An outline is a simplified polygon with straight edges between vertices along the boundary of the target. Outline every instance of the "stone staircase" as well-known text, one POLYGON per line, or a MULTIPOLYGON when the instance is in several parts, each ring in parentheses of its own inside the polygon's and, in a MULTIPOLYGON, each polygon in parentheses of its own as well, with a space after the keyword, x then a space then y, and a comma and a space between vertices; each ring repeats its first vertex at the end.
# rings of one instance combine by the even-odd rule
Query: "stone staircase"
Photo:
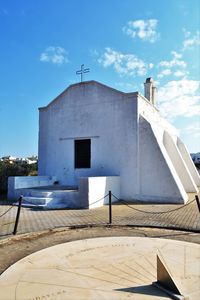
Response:
POLYGON ((53 185, 53 186, 42 187, 30 188, 21 189, 22 201, 22 206, 25 207, 34 207, 50 209, 55 208, 74 208, 79 207, 79 192, 77 188, 78 187, 61 186, 57 186, 53 185))

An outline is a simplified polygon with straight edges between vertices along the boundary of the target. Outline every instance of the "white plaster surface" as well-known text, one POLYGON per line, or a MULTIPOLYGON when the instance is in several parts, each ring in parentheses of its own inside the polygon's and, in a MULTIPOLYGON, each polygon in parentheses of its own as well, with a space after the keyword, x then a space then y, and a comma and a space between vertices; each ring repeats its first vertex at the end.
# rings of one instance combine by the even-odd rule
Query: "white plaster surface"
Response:
POLYGON ((129 237, 108 237, 76 241, 54 246, 35 253, 26 257, 10 267, 0 277, 0 300, 32 300, 47 299, 52 300, 95 299, 126 299, 145 300, 170 299, 167 295, 151 285, 152 281, 156 281, 156 254, 161 255, 177 286, 184 296, 188 296, 190 300, 196 300, 200 299, 200 264, 199 260, 200 246, 196 244, 170 240, 153 238, 129 237))
POLYGON ((140 116, 139 123, 139 151, 140 153, 139 158, 138 177, 139 185, 140 189, 138 195, 134 195, 136 199, 147 201, 151 200, 156 202, 181 203, 184 201, 187 201, 188 197, 178 175, 163 143, 162 138, 164 131, 153 123, 148 122, 146 118, 140 116))
MULTIPOLYGON (((95 208, 100 207, 106 204, 108 204, 108 197, 104 197, 108 194, 110 190, 117 198, 120 198, 120 177, 118 176, 114 176, 106 177, 102 176, 100 177, 96 177, 80 178, 79 189, 79 197, 82 205, 84 203, 90 208, 95 208)), ((112 202, 117 202, 116 198, 112 197, 112 202)))
POLYGON ((122 193, 124 198, 131 197, 133 187, 136 187, 135 175, 136 137, 135 132, 137 124, 137 93, 128 94, 115 90, 97 82, 93 81, 72 85, 46 107, 40 108, 39 145, 39 175, 49 175, 56 176, 62 185, 78 185, 79 178, 83 177, 116 176, 121 176, 122 180, 122 193), (74 141, 78 139, 83 139, 85 138, 91 139, 91 168, 78 169, 74 168, 74 141), (127 181, 127 177, 131 179, 131 184, 127 181))

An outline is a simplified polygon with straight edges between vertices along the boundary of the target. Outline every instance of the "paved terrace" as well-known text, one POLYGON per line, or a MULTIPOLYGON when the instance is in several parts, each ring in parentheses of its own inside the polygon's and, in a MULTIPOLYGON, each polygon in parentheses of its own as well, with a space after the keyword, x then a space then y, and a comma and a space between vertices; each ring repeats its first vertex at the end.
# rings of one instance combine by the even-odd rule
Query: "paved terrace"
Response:
MULTIPOLYGON (((198 210, 197 204, 194 200, 194 194, 190 194, 190 201, 185 205, 142 204, 124 203, 112 204, 112 225, 123 225, 149 227, 153 227, 173 229, 186 230, 197 232, 200 232, 200 214, 198 210)), ((18 228, 18 234, 24 233, 37 232, 50 229, 62 227, 68 227, 94 225, 104 225, 108 224, 109 216, 109 206, 102 206, 104 207, 94 209, 74 210, 47 210, 32 208, 22 208, 18 228)), ((12 234, 17 210, 15 206, 11 208, 9 204, 4 201, 1 201, 0 206, 0 239, 5 238, 12 234)))

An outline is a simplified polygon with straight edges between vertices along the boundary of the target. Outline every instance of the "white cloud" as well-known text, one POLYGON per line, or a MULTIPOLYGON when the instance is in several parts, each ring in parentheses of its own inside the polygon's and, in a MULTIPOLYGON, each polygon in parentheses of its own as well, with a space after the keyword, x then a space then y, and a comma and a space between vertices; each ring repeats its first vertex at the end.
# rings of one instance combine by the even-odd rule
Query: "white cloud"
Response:
POLYGON ((121 89, 126 92, 128 92, 135 91, 137 88, 135 84, 134 83, 124 82, 116 82, 115 85, 117 88, 121 89))
POLYGON ((188 74, 189 73, 185 70, 177 70, 173 72, 172 71, 171 69, 165 69, 161 71, 157 76, 159 78, 163 78, 165 76, 174 75, 176 77, 186 77, 188 74))
POLYGON ((172 73, 170 69, 165 69, 161 71, 162 72, 158 74, 158 78, 164 78, 162 77, 167 76, 171 74, 172 73))
POLYGON ((185 61, 182 58, 182 54, 173 51, 171 52, 172 56, 172 59, 167 61, 168 60, 164 60, 159 63, 158 66, 161 70, 159 74, 158 73, 158 78, 162 78, 165 76, 173 75, 176 77, 184 77, 189 73, 185 69, 187 65, 185 61), (176 69, 179 68, 178 70, 176 69), (165 69, 162 69, 163 68, 165 69))
POLYGON ((172 56, 172 60, 168 61, 161 61, 159 64, 159 66, 164 67, 170 68, 175 67, 181 67, 185 68, 187 65, 185 61, 181 60, 182 56, 183 55, 174 51, 171 52, 171 53, 173 57, 172 56))
POLYGON ((50 62, 54 64, 61 65, 68 62, 67 53, 67 52, 64 48, 57 46, 58 47, 53 46, 51 46, 47 48, 46 49, 40 56, 40 61, 45 62, 50 62))
POLYGON ((164 116, 170 120, 172 120, 180 116, 189 117, 196 116, 200 116, 200 98, 199 93, 200 87, 200 83, 199 81, 184 79, 175 81, 171 81, 159 88, 158 93, 158 99, 160 104, 159 107, 161 112, 164 116))
POLYGON ((185 40, 183 42, 183 47, 182 49, 183 51, 189 49, 194 48, 192 47, 196 46, 200 45, 200 31, 197 31, 196 34, 192 35, 191 32, 187 31, 184 29, 183 29, 185 37, 185 40))
POLYGON ((151 69, 155 66, 154 65, 153 63, 149 63, 149 69, 151 69))
POLYGON ((184 127, 184 132, 185 132, 189 135, 191 135, 195 138, 199 138, 200 136, 200 124, 199 122, 195 122, 191 124, 185 128, 184 127))
POLYGON ((158 20, 154 19, 144 20, 140 19, 142 20, 129 21, 126 26, 123 27, 123 32, 129 36, 133 38, 137 37, 144 41, 148 41, 152 43, 153 43, 159 38, 159 34, 157 33, 156 29, 158 22, 158 20))
POLYGON ((139 59, 136 55, 132 54, 124 54, 120 52, 114 50, 110 48, 105 48, 105 52, 99 57, 98 61, 102 66, 106 68, 106 67, 113 66, 113 67, 118 74, 123 76, 124 75, 133 76, 135 75, 142 76, 146 75, 148 66, 146 64, 143 60, 139 59))
POLYGON ((182 58, 182 54, 180 53, 175 52, 177 51, 171 51, 171 53, 175 59, 181 59, 182 58))
POLYGON ((178 70, 176 71, 172 74, 176 77, 184 77, 189 73, 185 70, 178 70))

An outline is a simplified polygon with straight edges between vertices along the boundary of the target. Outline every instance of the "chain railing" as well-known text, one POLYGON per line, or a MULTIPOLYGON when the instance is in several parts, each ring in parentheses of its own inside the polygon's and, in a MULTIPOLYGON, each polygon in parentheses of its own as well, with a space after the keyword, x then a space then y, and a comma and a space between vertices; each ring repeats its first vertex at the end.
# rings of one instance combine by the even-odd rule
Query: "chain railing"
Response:
POLYGON ((0 215, 0 218, 7 214, 13 207, 13 205, 11 205, 5 212, 0 215))
MULTIPOLYGON (((138 212, 142 214, 154 215, 155 216, 157 215, 162 224, 162 222, 164 219, 160 219, 159 216, 166 215, 184 209, 189 206, 196 201, 198 210, 200 214, 200 204, 198 196, 196 195, 194 199, 193 199, 187 203, 173 209, 168 209, 160 211, 150 211, 137 208, 135 206, 136 203, 132 202, 129 202, 125 200, 121 199, 116 196, 110 191, 105 196, 99 199, 89 203, 87 208, 91 208, 96 204, 100 202, 108 197, 108 210, 108 216, 105 210, 103 210, 102 214, 99 215, 104 218, 105 216, 108 221, 107 224, 112 224, 112 210, 114 210, 114 214, 116 212, 115 208, 112 208, 113 204, 112 199, 113 201, 112 196, 116 201, 117 199, 117 204, 121 204, 124 205, 130 209, 134 211, 138 212)), ((38 206, 30 202, 23 198, 23 196, 20 196, 17 202, 14 203, 0 215, 0 219, 1 218, 8 214, 12 209, 14 207, 18 206, 17 211, 13 233, 14 235, 17 233, 18 223, 19 223, 20 215, 21 208, 23 204, 28 204, 32 206, 37 208, 38 206)), ((126 221, 128 214, 127 216, 128 211, 124 211, 119 221, 115 219, 115 223, 119 225, 122 224, 130 224, 126 221)), ((129 221, 132 221, 131 226, 132 225, 141 226, 136 224, 136 219, 133 218, 138 218, 136 214, 132 215, 130 220, 130 215, 129 217, 129 221)), ((95 216, 96 212, 91 213, 91 210, 90 213, 90 217, 94 218, 95 221, 95 216)), ((157 219, 158 218, 153 219, 150 217, 151 220, 156 221, 157 219)), ((147 227, 149 225, 145 222, 144 222, 147 227)), ((97 224, 94 221, 94 225, 97 224)), ((62 224, 64 225, 62 226, 68 226, 66 225, 62 224)), ((142 205, 140 204, 142 203, 137 203, 138 204, 142 205)), ((150 224, 149 224, 150 227, 152 225, 150 224)), ((104 203, 102 203, 102 207, 104 203)), ((80 212, 80 216, 82 216, 81 214, 80 212)), ((87 220, 84 224, 86 224, 87 220)), ((75 226, 78 224, 74 224, 75 226)), ((87 216, 87 214, 84 215, 87 216)), ((166 228, 168 228, 167 225, 166 228)), ((155 205, 154 208, 155 210, 155 205)), ((168 216, 167 219, 168 221, 168 216)), ((1 224, 0 227, 2 226, 1 224)))
MULTIPOLYGON (((21 208, 23 204, 27 204, 31 206, 32 207, 38 208, 39 206, 32 203, 23 198, 23 195, 21 195, 18 200, 18 201, 12 204, 0 217, 6 215, 13 207, 18 206, 15 222, 13 233, 15 235, 16 235, 19 221, 20 217, 21 208)), ((89 203, 87 208, 89 208, 95 204, 105 199, 109 196, 109 201, 110 205, 109 212, 109 222, 111 225, 111 212, 110 214, 111 208, 111 192, 110 192, 103 197, 93 202, 89 203)), ((3 223, 0 227, 4 225, 3 223)))
MULTIPOLYGON (((9 208, 0 215, 0 219, 1 218, 5 216, 15 207, 17 207, 15 206, 19 204, 15 202, 11 204, 9 208)), ((18 225, 19 218, 19 214, 17 218, 17 215, 15 221, 15 225, 14 229, 15 230, 16 225, 16 221, 18 225)), ((1 225, 0 223, 0 228, 4 226, 5 224, 6 226, 6 223, 2 223, 1 225)), ((22 199, 22 196, 20 196, 20 198, 18 200, 20 203, 22 199)), ((21 208, 21 203, 20 205, 20 210, 21 208)), ((14 231, 13 232, 14 235, 14 231)))
POLYGON ((196 198, 195 198, 191 201, 183 205, 180 205, 182 206, 174 209, 172 209, 165 211, 160 211, 156 212, 141 210, 134 207, 130 206, 130 202, 128 202, 124 200, 120 199, 113 194, 112 195, 113 197, 121 203, 124 204, 131 209, 132 209, 139 212, 149 214, 164 214, 169 213, 182 209, 191 204, 195 201, 196 201, 196 198))
MULTIPOLYGON (((36 207, 34 208, 40 207, 40 205, 32 204, 34 203, 30 202, 27 200, 22 196, 22 205, 25 204, 27 204, 31 206, 32 207, 36 207)), ((88 204, 87 208, 91 208, 89 207, 103 200, 108 196, 109 196, 109 193, 107 194, 103 197, 91 203, 88 203, 88 204)), ((19 205, 17 201, 14 205, 19 205)))
MULTIPOLYGON (((183 230, 195 232, 200 232, 200 203, 198 195, 187 203, 182 205, 172 204, 165 205, 167 206, 161 204, 156 207, 155 204, 150 205, 149 209, 141 209, 136 205, 142 205, 142 203, 137 202, 137 203, 120 199, 113 194, 112 193, 112 197, 116 199, 118 204, 128 208, 128 210, 122 208, 120 211, 123 211, 125 216, 121 219, 121 213, 119 213, 119 209, 116 208, 115 211, 114 224, 118 224, 123 225, 141 227, 151 227, 171 229, 178 230, 183 230), (197 207, 193 206, 196 200, 197 207), (176 207, 172 209, 172 205, 176 205, 176 207), (161 205, 166 208, 161 208, 161 205)), ((143 208, 145 206, 143 202, 143 208)))
POLYGON ((88 203, 88 208, 93 205, 103 200, 108 196, 109 196, 109 193, 107 194, 103 197, 91 203, 88 203))

